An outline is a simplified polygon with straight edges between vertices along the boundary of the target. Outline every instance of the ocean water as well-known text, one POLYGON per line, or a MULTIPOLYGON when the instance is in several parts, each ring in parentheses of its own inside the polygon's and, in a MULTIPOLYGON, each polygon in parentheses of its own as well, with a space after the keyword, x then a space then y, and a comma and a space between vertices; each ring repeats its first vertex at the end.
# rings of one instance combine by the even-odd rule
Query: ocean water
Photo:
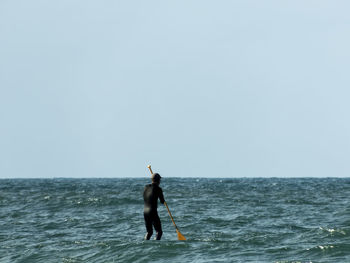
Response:
POLYGON ((161 241, 144 241, 143 201, 142 194, 144 185, 149 183, 149 178, 136 179, 0 179, 0 263, 59 262, 237 262, 338 262, 350 262, 350 179, 327 178, 323 179, 302 178, 294 179, 264 178, 246 179, 164 178, 161 185, 167 203, 182 234, 186 237, 188 241, 177 241, 177 235, 165 208, 160 204, 158 209, 164 233, 161 241))

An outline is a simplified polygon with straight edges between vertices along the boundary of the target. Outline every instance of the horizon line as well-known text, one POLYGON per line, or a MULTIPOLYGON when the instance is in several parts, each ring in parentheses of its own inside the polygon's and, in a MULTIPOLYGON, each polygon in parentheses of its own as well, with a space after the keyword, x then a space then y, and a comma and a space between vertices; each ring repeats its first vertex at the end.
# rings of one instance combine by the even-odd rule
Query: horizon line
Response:
MULTIPOLYGON (((263 176, 251 177, 246 176, 238 177, 205 177, 207 176, 199 177, 198 176, 192 177, 170 176, 168 177, 163 177, 161 178, 172 179, 179 179, 177 178, 186 179, 295 179, 343 179, 350 178, 350 176, 339 176, 335 177, 325 176, 303 176, 285 177, 271 176, 261 177, 263 176)), ((5 180, 32 179, 141 179, 150 178, 150 176, 146 176, 144 177, 12 177, 14 178, 8 177, 0 177, 0 180, 5 180)))

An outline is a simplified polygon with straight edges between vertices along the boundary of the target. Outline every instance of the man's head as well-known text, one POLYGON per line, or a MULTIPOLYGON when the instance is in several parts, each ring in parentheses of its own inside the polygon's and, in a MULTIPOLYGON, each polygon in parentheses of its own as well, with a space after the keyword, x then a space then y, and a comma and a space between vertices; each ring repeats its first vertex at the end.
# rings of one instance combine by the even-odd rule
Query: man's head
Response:
POLYGON ((157 173, 153 173, 155 174, 152 174, 151 180, 152 178, 152 183, 160 184, 161 178, 161 176, 157 173))

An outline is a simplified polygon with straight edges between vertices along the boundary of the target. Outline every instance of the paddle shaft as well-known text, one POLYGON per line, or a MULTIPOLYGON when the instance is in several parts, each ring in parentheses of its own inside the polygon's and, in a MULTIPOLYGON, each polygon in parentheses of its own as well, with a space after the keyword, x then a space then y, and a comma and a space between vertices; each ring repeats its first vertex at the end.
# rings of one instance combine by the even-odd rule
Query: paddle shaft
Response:
POLYGON ((153 173, 153 172, 151 168, 151 165, 146 166, 148 167, 151 173, 152 175, 153 173))
POLYGON ((175 228, 178 229, 177 225, 176 225, 171 213, 166 202, 164 202, 164 204, 166 207, 168 212, 173 224, 174 224, 175 228))

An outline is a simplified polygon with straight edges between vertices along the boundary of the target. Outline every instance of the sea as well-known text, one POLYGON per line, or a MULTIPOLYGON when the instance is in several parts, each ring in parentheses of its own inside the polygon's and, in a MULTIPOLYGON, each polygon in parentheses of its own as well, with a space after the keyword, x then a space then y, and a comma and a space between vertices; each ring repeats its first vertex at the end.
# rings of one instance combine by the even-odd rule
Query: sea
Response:
POLYGON ((43 179, 0 179, 0 263, 60 262, 64 263, 97 262, 133 262, 235 262, 312 263, 316 262, 333 263, 350 263, 350 178, 167 178, 163 178, 161 184, 167 203, 180 232, 186 237, 187 241, 178 241, 176 231, 165 207, 159 203, 158 211, 164 232, 161 240, 144 240, 145 230, 143 214, 143 189, 150 178, 109 179, 69 179, 65 178, 43 179))

